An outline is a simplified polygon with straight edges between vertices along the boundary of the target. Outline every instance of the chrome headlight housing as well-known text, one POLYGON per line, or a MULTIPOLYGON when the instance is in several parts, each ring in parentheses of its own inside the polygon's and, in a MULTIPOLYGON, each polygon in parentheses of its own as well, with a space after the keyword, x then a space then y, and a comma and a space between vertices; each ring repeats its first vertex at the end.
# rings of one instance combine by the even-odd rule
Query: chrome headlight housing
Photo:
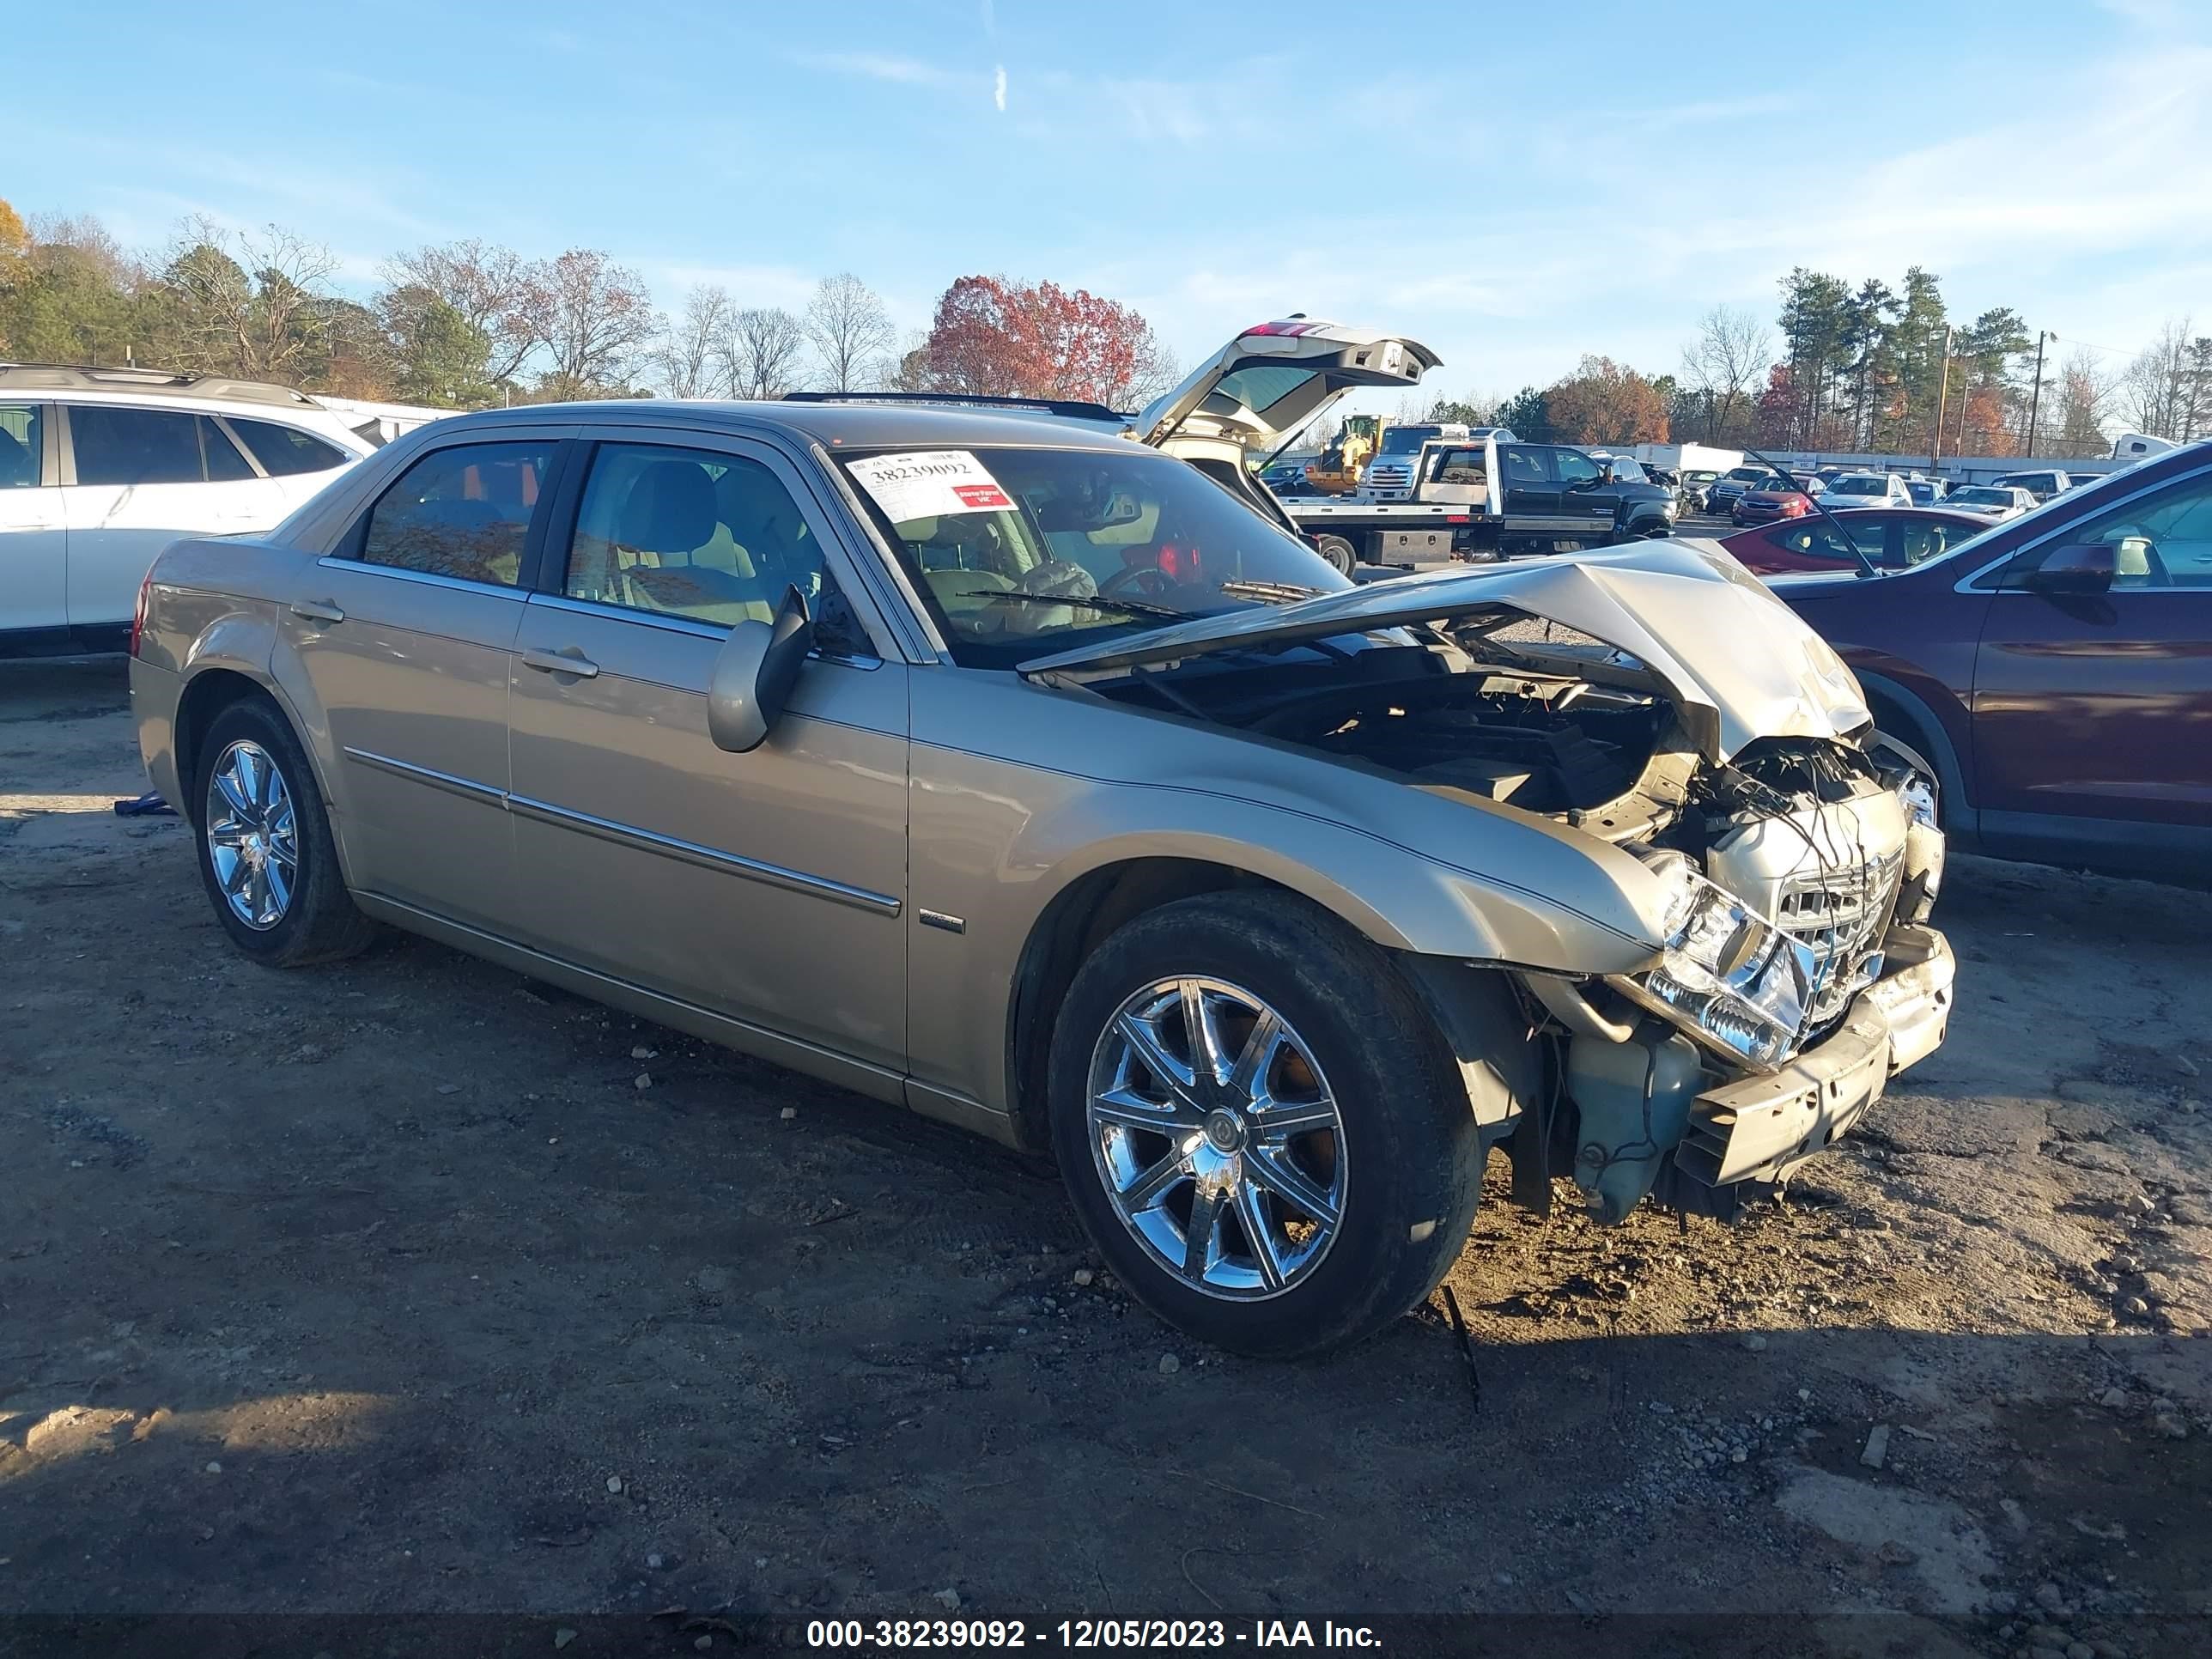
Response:
POLYGON ((1630 1000, 1674 1024, 1723 1058, 1757 1071, 1776 1070, 1796 1052, 1813 999, 1817 960, 1812 949, 1703 875, 1688 858, 1678 853, 1662 853, 1649 861, 1666 886, 1661 931, 1664 941, 1658 962, 1638 975, 1615 976, 1608 981, 1630 1000))

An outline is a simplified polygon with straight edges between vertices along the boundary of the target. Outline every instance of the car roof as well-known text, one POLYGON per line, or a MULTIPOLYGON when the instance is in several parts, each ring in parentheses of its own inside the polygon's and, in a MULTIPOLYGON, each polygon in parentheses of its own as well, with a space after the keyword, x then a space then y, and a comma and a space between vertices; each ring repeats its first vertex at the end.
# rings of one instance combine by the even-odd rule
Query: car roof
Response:
POLYGON ((441 434, 484 425, 595 423, 680 424, 736 432, 778 431, 802 444, 818 441, 827 447, 848 448, 1029 446, 1126 452, 1140 447, 1107 422, 1050 416, 980 411, 951 404, 714 400, 622 399, 520 406, 454 417, 434 423, 441 434))

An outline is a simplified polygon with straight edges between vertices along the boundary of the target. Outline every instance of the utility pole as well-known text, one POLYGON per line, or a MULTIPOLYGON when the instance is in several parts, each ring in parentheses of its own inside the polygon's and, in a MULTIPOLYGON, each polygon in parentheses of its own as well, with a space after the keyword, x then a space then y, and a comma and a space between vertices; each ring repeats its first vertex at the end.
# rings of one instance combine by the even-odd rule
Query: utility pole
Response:
POLYGON ((1939 405, 1931 442, 1931 471, 1935 470, 1940 461, 1942 450, 1942 425, 1947 402, 1952 341, 1954 331, 1948 325, 1944 328, 1941 375, 1939 385, 1939 405))
POLYGON ((2043 373, 2045 341, 2056 339, 2056 335, 2045 331, 2039 331, 2038 335, 2036 364, 2031 404, 2031 415, 2025 454, 2030 459, 2034 458, 2039 402, 2040 386, 2043 373))

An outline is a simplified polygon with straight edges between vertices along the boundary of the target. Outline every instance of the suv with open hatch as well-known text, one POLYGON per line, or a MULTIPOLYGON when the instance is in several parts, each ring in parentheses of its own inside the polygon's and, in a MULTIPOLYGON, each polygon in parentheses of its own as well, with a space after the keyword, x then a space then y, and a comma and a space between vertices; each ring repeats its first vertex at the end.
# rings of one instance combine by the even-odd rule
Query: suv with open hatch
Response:
POLYGON ((1928 918, 1943 858, 1918 775, 1877 742, 1857 684, 1832 652, 1731 558, 1668 543, 1352 586, 1276 519, 1199 469, 1093 423, 934 407, 823 403, 550 405, 454 417, 397 440, 262 538, 175 544, 146 579, 131 677, 141 749, 154 784, 182 807, 212 911, 234 948, 271 966, 332 961, 394 925, 690 1032, 1053 1158, 1089 1235, 1122 1284, 1194 1337, 1253 1353, 1302 1353, 1368 1334, 1422 1301, 1464 1245, 1492 1149, 1509 1153, 1516 1200, 1542 1211, 1570 1174, 1600 1219, 1617 1223, 1644 1199, 1725 1215, 1822 1150, 1944 1036, 1954 963, 1928 918))

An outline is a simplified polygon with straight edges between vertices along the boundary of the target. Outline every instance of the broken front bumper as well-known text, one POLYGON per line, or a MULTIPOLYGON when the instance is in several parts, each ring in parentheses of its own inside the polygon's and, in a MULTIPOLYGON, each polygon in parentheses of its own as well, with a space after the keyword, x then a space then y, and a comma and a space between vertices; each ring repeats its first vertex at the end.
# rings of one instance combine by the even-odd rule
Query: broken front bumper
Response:
POLYGON ((1954 960, 1944 935, 1925 926, 1898 926, 1884 938, 1886 974, 1853 1000, 1838 1027, 1772 1073, 1747 1077, 1706 1090, 1694 1097, 1688 1125, 1659 1195, 1687 1209, 1721 1210, 1719 1188, 1774 1184, 1849 1130, 1882 1093, 1890 1077, 1923 1059, 1943 1041, 1952 1006, 1954 960), (1713 1196, 1698 1203, 1699 1188, 1713 1196))

